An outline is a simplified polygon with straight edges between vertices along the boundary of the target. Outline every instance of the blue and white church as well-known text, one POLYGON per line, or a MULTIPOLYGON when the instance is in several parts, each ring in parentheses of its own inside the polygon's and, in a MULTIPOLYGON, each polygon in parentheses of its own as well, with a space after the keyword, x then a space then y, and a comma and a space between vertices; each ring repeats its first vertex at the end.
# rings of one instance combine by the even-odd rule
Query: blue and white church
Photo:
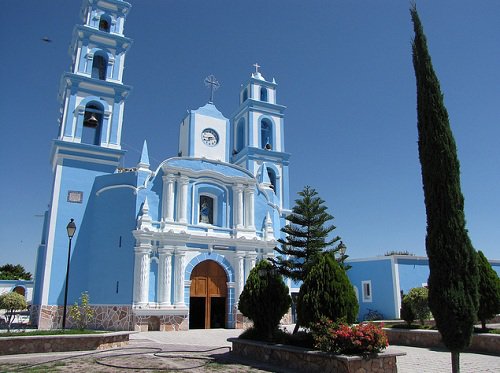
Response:
MULTIPOLYGON (((239 106, 230 120, 217 109, 212 100, 196 110, 190 110, 180 124, 178 151, 155 167, 149 161, 146 140, 136 167, 124 167, 121 140, 125 102, 132 88, 123 82, 125 57, 133 41, 124 34, 124 26, 131 4, 120 0, 84 0, 82 8, 82 24, 75 27, 70 49, 72 56, 71 72, 63 73, 59 93, 61 112, 58 135, 52 146, 53 189, 38 250, 31 319, 41 328, 61 328, 68 261, 70 265, 67 303, 69 308, 86 290, 95 313, 94 328, 113 330, 176 330, 192 328, 233 328, 242 326, 243 318, 237 309, 238 299, 250 271, 258 261, 271 256, 289 209, 289 156, 284 147, 284 107, 276 102, 277 85, 275 81, 267 81, 259 71, 258 65, 239 93, 239 106), (70 242, 66 228, 72 218, 78 229, 70 242)), ((218 84, 211 77, 208 84, 218 84)))

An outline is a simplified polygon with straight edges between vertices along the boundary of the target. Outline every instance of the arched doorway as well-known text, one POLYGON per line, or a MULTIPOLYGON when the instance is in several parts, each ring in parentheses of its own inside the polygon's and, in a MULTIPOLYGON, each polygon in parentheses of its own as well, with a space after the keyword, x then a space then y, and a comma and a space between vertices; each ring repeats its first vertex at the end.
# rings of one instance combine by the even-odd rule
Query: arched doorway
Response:
POLYGON ((198 329, 221 328, 225 327, 226 319, 227 281, 227 276, 223 268, 217 262, 210 260, 206 260, 194 267, 191 273, 189 324, 190 329, 198 329))

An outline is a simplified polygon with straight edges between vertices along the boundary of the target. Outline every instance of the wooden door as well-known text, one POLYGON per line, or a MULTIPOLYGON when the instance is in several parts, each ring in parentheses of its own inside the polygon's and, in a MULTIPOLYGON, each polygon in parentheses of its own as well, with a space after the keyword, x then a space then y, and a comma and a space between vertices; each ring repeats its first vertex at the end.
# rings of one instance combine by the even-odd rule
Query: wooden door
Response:
POLYGON ((225 271, 219 264, 214 261, 208 260, 197 265, 193 270, 191 274, 190 301, 190 328, 203 328, 220 327, 225 325, 226 316, 227 278, 225 271), (223 302, 224 307, 220 307, 223 302))

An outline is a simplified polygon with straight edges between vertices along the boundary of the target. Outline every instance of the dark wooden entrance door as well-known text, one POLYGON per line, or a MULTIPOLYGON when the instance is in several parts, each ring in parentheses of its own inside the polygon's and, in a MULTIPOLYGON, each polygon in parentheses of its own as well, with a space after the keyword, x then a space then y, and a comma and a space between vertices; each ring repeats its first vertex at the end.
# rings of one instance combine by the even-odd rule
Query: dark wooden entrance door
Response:
POLYGON ((221 328, 225 327, 226 317, 227 281, 227 277, 223 268, 215 261, 207 260, 197 265, 193 270, 191 274, 190 299, 190 312, 189 321, 191 329, 198 329, 221 328))

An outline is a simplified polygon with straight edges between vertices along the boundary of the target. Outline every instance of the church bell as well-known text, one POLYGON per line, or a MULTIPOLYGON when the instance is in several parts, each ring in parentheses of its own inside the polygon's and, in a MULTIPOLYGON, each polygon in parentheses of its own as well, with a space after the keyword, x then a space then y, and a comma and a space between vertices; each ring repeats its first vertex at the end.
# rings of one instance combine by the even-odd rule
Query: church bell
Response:
POLYGON ((92 127, 94 128, 98 126, 99 122, 95 115, 95 114, 92 113, 88 118, 84 120, 84 125, 88 127, 92 127))

